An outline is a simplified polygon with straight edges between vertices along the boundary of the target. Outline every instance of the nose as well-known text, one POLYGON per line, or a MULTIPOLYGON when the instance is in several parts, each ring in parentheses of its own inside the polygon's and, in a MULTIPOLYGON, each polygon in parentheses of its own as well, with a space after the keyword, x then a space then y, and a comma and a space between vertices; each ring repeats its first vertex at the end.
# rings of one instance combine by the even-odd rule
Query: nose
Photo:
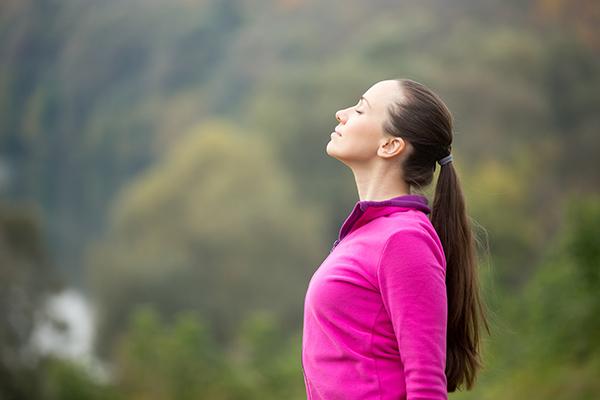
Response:
POLYGON ((335 113, 335 117, 338 122, 342 122, 343 113, 341 112, 344 110, 339 110, 335 113))

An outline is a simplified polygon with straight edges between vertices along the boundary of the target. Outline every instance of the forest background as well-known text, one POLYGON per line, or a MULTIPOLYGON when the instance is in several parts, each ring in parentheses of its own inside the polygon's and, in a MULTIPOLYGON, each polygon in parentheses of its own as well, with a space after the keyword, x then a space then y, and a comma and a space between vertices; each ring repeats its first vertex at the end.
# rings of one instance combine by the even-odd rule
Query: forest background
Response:
POLYGON ((455 117, 454 157, 480 244, 481 278, 493 331, 483 340, 484 367, 474 391, 451 393, 450 399, 597 399, 600 395, 600 176, 600 5, 594 0, 315 1, 311 0, 2 0, 0 12, 0 399, 305 399, 300 357, 303 299, 310 276, 329 252, 344 219, 358 199, 351 171, 325 153, 336 110, 353 104, 372 83, 386 78, 409 78, 425 83, 445 99, 455 117))

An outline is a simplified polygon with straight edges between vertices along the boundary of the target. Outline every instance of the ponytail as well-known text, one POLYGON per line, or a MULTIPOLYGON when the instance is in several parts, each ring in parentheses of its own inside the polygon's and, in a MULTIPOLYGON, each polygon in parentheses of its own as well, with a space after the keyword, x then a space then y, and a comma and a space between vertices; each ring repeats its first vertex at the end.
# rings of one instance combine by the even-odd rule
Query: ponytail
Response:
POLYGON ((453 137, 453 123, 451 113, 440 97, 424 85, 409 79, 398 79, 400 95, 388 108, 389 118, 383 125, 385 133, 404 139, 410 143, 412 149, 402 164, 403 179, 411 186, 420 190, 432 182, 437 160, 441 168, 436 185, 431 217, 431 221, 440 239, 446 258, 446 284, 448 308, 446 374, 449 393, 453 392, 465 385, 468 390, 473 387, 478 370, 482 367, 479 344, 480 340, 480 329, 484 327, 490 333, 479 289, 477 256, 474 239, 466 212, 463 195, 450 153, 453 137))
POLYGON ((457 174, 452 162, 440 167, 432 210, 431 221, 441 241, 446 257, 446 286, 448 302, 448 316, 446 372, 448 391, 453 392, 465 385, 468 390, 473 386, 477 372, 482 367, 480 356, 480 329, 483 325, 488 333, 490 332, 479 290, 477 253, 473 236, 466 212, 464 199, 457 174))

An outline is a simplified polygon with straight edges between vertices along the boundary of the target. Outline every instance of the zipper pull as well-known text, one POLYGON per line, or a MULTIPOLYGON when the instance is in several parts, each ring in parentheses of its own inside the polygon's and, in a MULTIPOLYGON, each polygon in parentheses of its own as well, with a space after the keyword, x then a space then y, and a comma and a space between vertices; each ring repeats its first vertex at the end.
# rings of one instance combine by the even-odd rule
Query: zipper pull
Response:
POLYGON ((341 241, 338 239, 337 238, 333 244, 332 249, 331 247, 330 253, 332 252, 339 243, 341 241))

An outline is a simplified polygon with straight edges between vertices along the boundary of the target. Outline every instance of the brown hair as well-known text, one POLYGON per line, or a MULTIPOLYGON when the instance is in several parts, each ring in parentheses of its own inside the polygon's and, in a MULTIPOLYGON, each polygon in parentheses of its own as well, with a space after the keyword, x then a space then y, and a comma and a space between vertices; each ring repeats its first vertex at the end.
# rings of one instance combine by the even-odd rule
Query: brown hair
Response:
MULTIPOLYGON (((465 209, 465 203, 459 180, 452 162, 441 166, 435 189, 435 196, 432 209, 431 220, 443 246, 446 258, 446 285, 448 305, 447 349, 445 374, 447 378, 448 391, 453 392, 466 384, 466 389, 472 389, 478 370, 482 367, 479 348, 480 329, 483 325, 490 334, 483 303, 479 292, 477 256, 474 239, 465 209)), ((391 135, 404 138, 410 145, 410 150, 403 164, 403 173, 405 181, 410 185, 420 189, 429 185, 432 181, 437 161, 450 154, 453 135, 452 118, 450 111, 439 97, 424 85, 408 79, 398 79, 402 95, 400 100, 392 104, 388 110, 390 118, 384 125, 384 130, 391 135)))

